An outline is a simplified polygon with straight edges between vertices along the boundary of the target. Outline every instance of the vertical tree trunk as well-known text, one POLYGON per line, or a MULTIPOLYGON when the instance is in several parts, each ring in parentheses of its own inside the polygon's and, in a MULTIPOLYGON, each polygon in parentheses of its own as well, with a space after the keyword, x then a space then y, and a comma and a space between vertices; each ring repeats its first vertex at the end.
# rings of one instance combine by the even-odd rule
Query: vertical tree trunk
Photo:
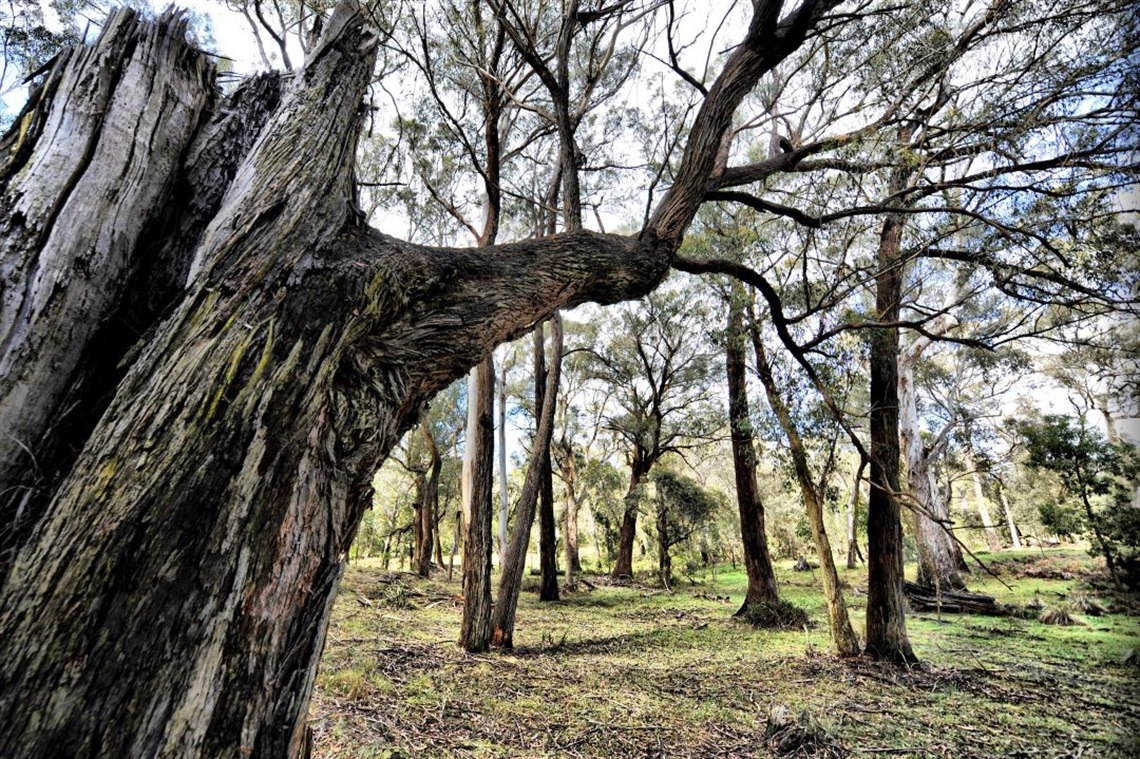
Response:
POLYGON ((748 580, 746 595, 737 614, 742 614, 750 604, 777 601, 779 597, 777 584, 769 553, 766 536, 764 507, 759 495, 756 472, 756 455, 747 395, 745 348, 746 341, 743 300, 746 296, 742 285, 735 282, 729 298, 726 355, 726 369, 729 398, 729 415, 733 461, 745 567, 748 580))
POLYGON ((860 457, 854 474, 852 488, 848 501, 846 515, 847 549, 847 569, 853 569, 857 568, 857 560, 865 561, 858 546, 856 529, 859 503, 861 499, 861 484, 867 461, 860 457))
MULTIPOLYGON (((554 601, 559 599, 552 471, 550 444, 551 437, 548 435, 542 448, 535 448, 531 455, 538 459, 540 481, 538 509, 539 520, 540 584, 539 600, 554 601)), ((546 382, 545 345, 543 325, 536 325, 534 337, 535 393, 536 414, 546 410, 547 396, 544 386, 546 382)), ((557 402, 557 384, 553 395, 549 396, 549 403, 553 409, 557 402)), ((560 351, 552 356, 552 362, 561 362, 560 351)), ((560 371, 552 368, 550 374, 560 375, 560 371)), ((535 446, 540 443, 536 435, 535 446)))
POLYGON ((659 492, 658 498, 656 524, 659 565, 659 575, 664 588, 668 590, 672 588, 672 580, 670 548, 670 540, 668 526, 667 509, 663 499, 659 492))
MULTIPOLYGON (((487 465, 489 458, 486 452, 494 446, 493 412, 487 393, 478 392, 473 396, 469 396, 469 422, 473 416, 475 424, 473 433, 469 423, 467 444, 471 450, 470 457, 465 456, 465 463, 470 460, 470 498, 466 501, 467 507, 463 562, 463 582, 464 604, 458 644, 469 652, 481 652, 489 647, 493 631, 491 622, 492 608, 491 584, 492 534, 492 499, 493 469, 487 465)), ((493 360, 489 357, 478 365, 474 383, 477 388, 489 388, 493 394, 494 376, 493 360)))
MULTIPOLYGON (((513 630, 530 537, 530 533, 535 514, 540 486, 541 463, 536 456, 531 456, 516 510, 516 517, 500 579, 498 600, 494 612, 493 644, 507 648, 513 647, 513 630)), ((547 377, 543 407, 538 411, 539 417, 536 431, 535 450, 548 445, 553 429, 554 404, 561 366, 561 361, 553 363, 547 377)), ((551 320, 552 330, 551 341, 554 354, 561 355, 563 343, 563 329, 561 319, 556 313, 551 320)))
POLYGON ((573 448, 568 439, 564 438, 561 444, 563 455, 560 469, 565 486, 566 502, 564 516, 564 540, 567 566, 566 571, 567 583, 571 582, 574 575, 581 572, 578 525, 580 505, 577 489, 577 470, 573 455, 573 448))
POLYGON ((1002 545, 996 527, 987 505, 980 473, 977 469, 976 461, 972 455, 967 455, 966 462, 971 470, 971 474, 974 491, 976 508, 982 521, 984 534, 988 549, 992 552, 1001 551, 1002 545))
MULTIPOLYGON (((903 592, 903 536, 899 500, 899 464, 900 460, 898 380, 899 333, 897 327, 879 327, 870 332, 870 490, 868 508, 868 589, 866 633, 866 653, 873 658, 901 662, 915 661, 915 657, 907 635, 905 620, 906 604, 903 592)), ((890 213, 882 228, 879 252, 879 267, 876 279, 876 318, 882 322, 898 322, 903 286, 903 264, 900 253, 902 216, 890 213)), ((902 187, 905 183, 896 177, 891 187, 902 187)))
POLYGON ((509 494, 506 443, 506 399, 507 365, 505 356, 500 367, 500 372, 498 384, 498 416, 497 431, 498 441, 497 445, 499 482, 500 487, 497 535, 497 541, 500 563, 504 560, 507 548, 509 512, 509 494))
MULTIPOLYGON (((924 448, 921 437, 921 427, 918 415, 914 370, 923 349, 930 341, 928 337, 922 336, 913 341, 898 361, 900 417, 900 437, 907 464, 907 488, 914 501, 913 516, 914 531, 919 560, 917 582, 934 588, 963 589, 967 586, 958 570, 953 538, 946 532, 950 526, 949 510, 932 481, 930 455, 924 448)), ((939 332, 944 331, 935 324, 932 329, 939 332)))
POLYGON ((442 460, 428 421, 424 418, 419 425, 428 451, 429 461, 426 473, 421 506, 419 515, 420 521, 420 544, 417 557, 416 572, 421 577, 430 577, 433 547, 437 546, 436 535, 436 525, 439 497, 439 483, 442 466, 442 460))
POLYGON ((649 466, 641 463, 640 459, 635 459, 631 465, 631 475, 629 487, 623 501, 624 507, 622 524, 620 529, 617 555, 611 575, 615 580, 628 581, 633 577, 632 563, 634 542, 636 537, 636 525, 640 503, 642 478, 648 473, 649 466))
MULTIPOLYGON (((186 194, 183 203, 198 201, 181 163, 194 135, 213 104, 213 76, 207 61, 184 44, 185 18, 168 11, 153 25, 140 28, 136 12, 123 10, 110 16, 96 44, 62 52, 0 143, 0 491, 0 581, 39 519, 123 374, 118 365, 134 342, 181 290, 187 250, 162 243, 162 231, 173 211, 166 202, 177 184, 186 194)), ((201 234, 203 222, 199 221, 187 234, 201 234)), ((210 190, 225 191, 224 177, 210 190)))

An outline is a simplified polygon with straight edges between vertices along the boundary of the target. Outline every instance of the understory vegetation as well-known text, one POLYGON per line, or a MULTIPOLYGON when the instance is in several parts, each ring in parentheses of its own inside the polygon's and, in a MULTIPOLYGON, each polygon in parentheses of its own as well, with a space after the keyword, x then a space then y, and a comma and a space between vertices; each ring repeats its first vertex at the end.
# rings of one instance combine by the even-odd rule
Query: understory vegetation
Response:
MULTIPOLYGON (((1000 617, 926 613, 909 615, 908 630, 925 663, 906 669, 831 655, 818 572, 793 572, 791 562, 778 563, 782 597, 807 613, 809 626, 781 631, 758 630, 734 615, 747 583, 743 573, 724 566, 665 591, 658 585, 610 586, 592 575, 556 603, 539 603, 534 592, 523 591, 514 651, 468 655, 453 644, 461 610, 458 584, 439 571, 429 581, 362 561, 349 567, 334 613, 309 720, 315 735, 315 757, 608 756, 1135 756, 1140 728, 1140 625, 1136 603, 1113 597, 1103 563, 1077 548, 982 554, 996 576, 976 571, 970 587, 1025 610, 1021 615, 1000 617), (817 729, 798 743, 772 724, 788 719, 817 729), (1049 625, 1039 618, 1054 610, 1067 611, 1075 625, 1049 625)), ((863 608, 867 574, 861 569, 840 570, 848 605, 863 608)))

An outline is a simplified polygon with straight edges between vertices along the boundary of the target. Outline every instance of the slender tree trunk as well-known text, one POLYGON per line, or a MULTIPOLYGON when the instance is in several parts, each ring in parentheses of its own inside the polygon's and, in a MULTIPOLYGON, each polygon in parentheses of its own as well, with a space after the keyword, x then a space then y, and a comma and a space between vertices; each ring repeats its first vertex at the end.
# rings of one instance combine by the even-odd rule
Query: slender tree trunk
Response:
MULTIPOLYGON (((530 537, 541 485, 541 462, 537 456, 531 456, 516 510, 516 517, 500 579, 499 592, 494 614, 494 645, 509 648, 513 647, 513 630, 530 537)), ((561 366, 561 361, 553 362, 547 377, 543 404, 540 410, 534 446, 536 451, 549 444, 553 428, 554 404, 561 366)), ((561 355, 563 340, 562 319, 555 313, 551 320, 552 330, 551 341, 554 354, 561 355)))
POLYGON ((509 494, 506 443, 506 393, 507 367, 505 356, 500 368, 498 388, 498 422, 497 426, 498 442, 498 465, 500 492, 497 537, 498 550, 501 564, 505 556, 507 547, 509 512, 509 494))
POLYGON ((564 538, 567 566, 566 571, 567 583, 571 581, 574 575, 581 572, 578 525, 580 505, 577 490, 577 470, 573 455, 573 448, 568 439, 564 438, 561 444, 563 452, 561 467, 562 478, 565 484, 566 505, 564 515, 564 538))
POLYGON ((1023 547, 1018 529, 1003 485, 999 482, 998 487, 998 491, 1006 520, 1011 540, 1011 544, 1014 549, 1020 549, 1023 547))
POLYGON ((988 549, 992 552, 1000 551, 1002 547, 993 519, 988 508, 980 473, 977 468, 977 463, 972 454, 967 454, 966 459, 967 466, 971 469, 971 475, 975 499, 975 504, 983 525, 983 530, 988 549))
MULTIPOLYGON (((553 483, 550 444, 551 437, 549 435, 541 448, 535 448, 532 455, 538 459, 540 480, 538 510, 539 521, 540 585, 540 601, 555 601, 559 599, 555 521, 553 498, 553 483)), ((547 395, 544 386, 546 382, 545 345, 543 325, 536 326, 534 337, 535 391, 535 401, 536 415, 540 410, 545 410, 547 395)), ((552 408, 557 404, 557 384, 553 395, 549 396, 549 403, 552 408)), ((560 351, 551 357, 552 362, 561 362, 560 351)), ((550 374, 560 375, 560 370, 552 368, 550 374)), ((540 443, 536 436, 535 446, 540 443)))
POLYGON ((442 468, 442 460, 428 421, 424 418, 419 425, 428 451, 429 461, 424 481, 423 496, 419 515, 420 521, 420 542, 416 558, 416 573, 422 577, 430 577, 433 548, 436 544, 436 522, 438 510, 439 481, 442 468))
MULTIPOLYGON (((868 588, 866 634, 866 653, 873 658, 901 662, 915 661, 915 657, 907 635, 905 620, 906 604, 903 592, 903 538, 899 500, 899 463, 900 459, 898 379, 899 333, 897 327, 879 327, 870 332, 870 490, 868 508, 868 588)), ((876 316, 879 321, 891 323, 899 320, 903 283, 903 263, 900 253, 903 216, 891 213, 883 224, 879 250, 879 268, 876 279, 876 316)), ((901 189, 905 184, 905 169, 899 169, 892 181, 892 189, 901 189)), ((910 139, 904 128, 901 143, 910 139)))
POLYGON ((817 550, 828 609, 832 639, 838 654, 845 657, 858 655, 860 651, 859 639, 852 628, 840 585, 833 552, 825 528, 823 511, 824 505, 822 495, 814 485, 808 464, 806 448, 788 408, 779 391, 757 329, 753 327, 752 335, 758 374, 765 389, 770 405, 787 437, 795 471, 817 550))
POLYGON ((857 540, 857 522, 859 505, 861 498, 861 484, 867 461, 860 456, 854 473, 852 489, 848 501, 846 516, 847 548, 847 569, 853 569, 857 568, 857 561, 865 561, 859 548, 857 540))
POLYGON ((729 416, 732 440, 733 461, 745 567, 748 580, 746 595, 737 614, 742 614, 750 604, 778 601, 779 596, 776 578, 771 561, 766 538, 764 506, 760 498, 756 472, 756 455, 747 395, 745 346, 746 342, 743 300, 746 296, 742 285, 735 282, 729 300, 726 357, 726 368, 729 397, 729 416))

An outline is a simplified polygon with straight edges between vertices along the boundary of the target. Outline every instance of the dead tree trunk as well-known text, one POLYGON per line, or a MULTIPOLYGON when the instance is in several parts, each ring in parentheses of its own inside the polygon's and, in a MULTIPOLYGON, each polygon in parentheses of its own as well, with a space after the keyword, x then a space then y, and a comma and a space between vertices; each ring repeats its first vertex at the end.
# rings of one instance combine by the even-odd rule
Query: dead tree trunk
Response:
POLYGON ((771 561, 766 538, 764 507, 759 495, 756 473, 756 456, 747 396, 745 347, 746 335, 744 324, 744 288, 738 283, 733 286, 729 299, 726 363, 733 459, 744 559, 748 582, 746 596, 737 614, 742 614, 750 604, 778 601, 779 597, 777 582, 771 561))

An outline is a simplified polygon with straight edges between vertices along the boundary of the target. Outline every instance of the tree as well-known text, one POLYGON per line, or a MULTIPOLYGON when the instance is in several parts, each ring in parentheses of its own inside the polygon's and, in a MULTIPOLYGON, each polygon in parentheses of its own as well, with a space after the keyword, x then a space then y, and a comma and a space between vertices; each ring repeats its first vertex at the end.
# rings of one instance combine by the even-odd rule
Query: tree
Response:
POLYGON ((718 499, 692 479, 666 470, 659 470, 652 476, 657 494, 655 527, 658 549, 660 579, 666 589, 670 589, 673 583, 671 553, 672 547, 686 541, 711 518, 720 505, 718 499))
POLYGON ((738 615, 743 613, 750 604, 779 601, 778 588, 768 549, 765 527, 764 507, 759 495, 756 470, 756 457, 747 394, 745 347, 748 341, 744 321, 746 293, 738 282, 734 282, 728 298, 728 321, 726 335, 726 369, 729 398, 729 420, 731 429, 733 461, 745 567, 748 580, 748 588, 738 615))
POLYGON ((719 417, 707 398, 713 355, 701 339, 705 324, 704 309, 692 294, 680 289, 663 289, 650 295, 638 306, 623 306, 604 344, 594 352, 594 377, 610 387, 612 407, 604 423, 622 442, 631 474, 625 497, 617 554, 612 574, 615 579, 631 579, 634 544, 643 489, 654 465, 669 453, 680 453, 701 438, 710 436, 719 425, 719 417))
POLYGON ((1097 432, 1088 428, 1083 418, 1076 420, 1060 415, 1047 415, 1039 421, 1022 421, 1015 425, 1024 440, 1030 466, 1054 472, 1059 476, 1069 494, 1077 498, 1083 511, 1084 525, 1093 536, 1093 552, 1104 556, 1108 570, 1117 589, 1124 590, 1124 583, 1119 566, 1123 557, 1133 564, 1140 546, 1140 516, 1131 505, 1131 483, 1140 468, 1140 460, 1133 444, 1110 444, 1097 432), (1106 508, 1098 508, 1093 502, 1104 496, 1106 508))

